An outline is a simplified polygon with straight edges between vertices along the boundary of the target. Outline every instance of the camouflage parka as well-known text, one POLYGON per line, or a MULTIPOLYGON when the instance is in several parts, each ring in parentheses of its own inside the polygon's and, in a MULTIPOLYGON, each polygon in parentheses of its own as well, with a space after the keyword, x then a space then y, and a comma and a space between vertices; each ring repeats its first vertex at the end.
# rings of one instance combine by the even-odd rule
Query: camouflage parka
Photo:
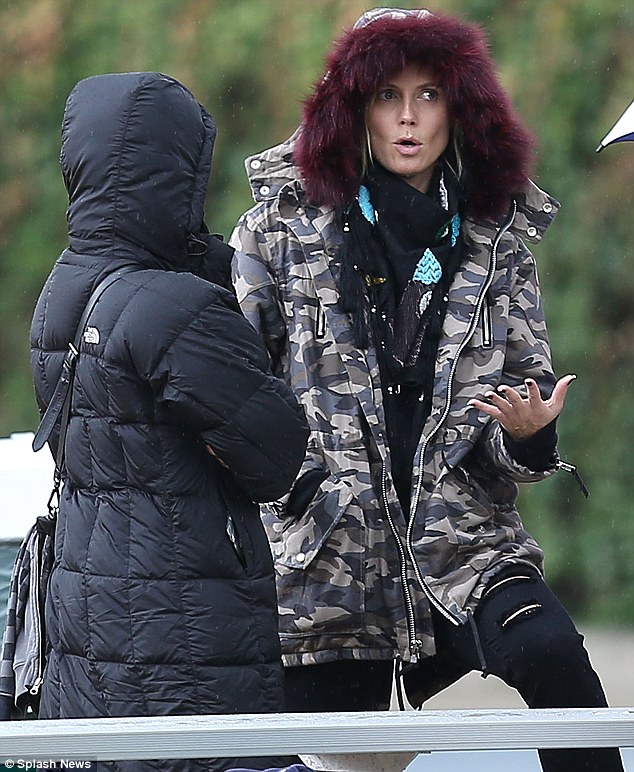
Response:
POLYGON ((535 263, 524 242, 538 243, 560 205, 531 183, 500 222, 463 222, 464 258, 451 286, 437 358, 432 408, 415 453, 410 512, 402 511, 392 483, 376 351, 355 348, 349 317, 340 308, 338 282, 342 236, 334 210, 306 205, 299 173, 291 158, 297 134, 284 143, 247 159, 246 165, 256 204, 241 217, 232 236, 234 283, 243 312, 266 341, 276 374, 285 379, 305 408, 311 430, 307 455, 295 485, 301 486, 305 475, 319 469, 325 478, 302 514, 286 515, 286 500, 262 507, 262 514, 275 557, 283 654, 286 665, 310 664, 345 658, 415 660, 435 653, 429 604, 457 625, 466 621, 491 577, 511 560, 541 567, 542 550, 525 530, 515 505, 519 483, 535 481, 553 473, 560 463, 556 453, 546 471, 537 473, 516 463, 506 450, 500 425, 467 403, 503 383, 519 388, 529 376, 548 392, 555 382, 535 263))

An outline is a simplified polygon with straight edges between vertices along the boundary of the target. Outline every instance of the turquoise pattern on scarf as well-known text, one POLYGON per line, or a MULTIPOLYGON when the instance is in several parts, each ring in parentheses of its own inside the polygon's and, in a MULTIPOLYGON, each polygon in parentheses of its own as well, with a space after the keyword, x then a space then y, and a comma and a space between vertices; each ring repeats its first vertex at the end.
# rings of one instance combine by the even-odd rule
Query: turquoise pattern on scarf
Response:
MULTIPOLYGON (((415 269, 412 277, 414 281, 418 281, 424 284, 431 285, 437 283, 440 279, 442 275, 442 267, 430 248, 426 248, 415 269)), ((451 245, 452 249, 456 245, 460 229, 461 221, 459 215, 455 214, 452 218, 451 223, 451 245)))
POLYGON ((366 186, 361 185, 358 194, 357 198, 361 212, 366 220, 372 225, 376 225, 376 216, 374 208, 371 202, 369 190, 366 186))
MULTIPOLYGON (((415 268, 412 279, 427 285, 432 285, 437 283, 440 279, 442 275, 442 266, 430 248, 426 248, 415 268)), ((357 199, 361 212, 365 219, 372 225, 376 225, 376 214, 372 204, 369 191, 366 186, 361 185, 358 192, 357 199)), ((456 245, 461 225, 461 219, 457 213, 452 218, 450 225, 451 229, 450 239, 452 248, 456 245)))

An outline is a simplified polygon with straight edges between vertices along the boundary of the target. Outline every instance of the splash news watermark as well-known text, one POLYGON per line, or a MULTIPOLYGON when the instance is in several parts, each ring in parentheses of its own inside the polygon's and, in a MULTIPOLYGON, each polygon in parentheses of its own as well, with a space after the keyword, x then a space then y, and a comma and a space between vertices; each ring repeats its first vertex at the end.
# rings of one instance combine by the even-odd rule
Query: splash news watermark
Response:
POLYGON ((40 760, 34 759, 16 758, 18 759, 5 759, 3 763, 5 769, 12 770, 61 770, 70 769, 74 770, 87 769, 92 769, 96 762, 87 760, 59 759, 40 760))

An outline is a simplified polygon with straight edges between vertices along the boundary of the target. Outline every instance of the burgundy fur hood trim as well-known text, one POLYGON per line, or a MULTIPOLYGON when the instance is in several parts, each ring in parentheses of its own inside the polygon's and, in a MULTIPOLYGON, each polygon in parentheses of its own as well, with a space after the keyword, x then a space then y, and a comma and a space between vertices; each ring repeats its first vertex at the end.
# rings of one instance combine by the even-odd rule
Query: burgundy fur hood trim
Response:
POLYGON ((325 75, 304 103, 303 121, 294 158, 301 171, 308 200, 315 205, 344 206, 352 202, 360 184, 362 149, 365 138, 364 116, 365 104, 381 85, 401 71, 406 64, 415 63, 432 68, 446 91, 451 113, 462 137, 461 156, 471 182, 467 213, 475 217, 496 218, 507 210, 510 197, 526 185, 533 141, 529 133, 514 113, 507 96, 498 80, 483 31, 477 26, 454 17, 431 14, 424 17, 410 15, 404 18, 379 17, 366 26, 349 30, 335 43, 327 58, 325 75))

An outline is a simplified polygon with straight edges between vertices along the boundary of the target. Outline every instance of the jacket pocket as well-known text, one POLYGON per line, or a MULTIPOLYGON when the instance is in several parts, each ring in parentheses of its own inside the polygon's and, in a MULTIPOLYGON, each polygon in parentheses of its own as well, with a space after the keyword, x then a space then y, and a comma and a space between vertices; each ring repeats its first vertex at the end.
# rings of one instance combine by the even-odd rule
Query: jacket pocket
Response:
POLYGON ((303 514, 299 518, 283 521, 282 530, 272 535, 273 549, 277 563, 287 567, 305 570, 310 565, 342 518, 354 497, 353 489, 330 475, 322 484, 303 514))
POLYGON ((301 517, 317 494, 323 482, 329 477, 329 473, 326 469, 320 468, 312 468, 302 474, 296 481, 287 499, 284 515, 294 519, 301 517))
POLYGON ((279 624, 283 650, 286 654, 294 652, 294 640, 324 636, 349 635, 364 627, 365 570, 367 555, 367 534, 364 525, 364 514, 350 486, 339 478, 329 477, 324 483, 304 514, 297 520, 282 521, 282 530, 277 536, 278 542, 273 544, 279 609, 279 624))
POLYGON ((456 490, 469 497, 472 509, 477 509, 482 508, 490 518, 494 508, 493 502, 489 493, 470 471, 463 464, 459 464, 451 468, 451 472, 456 482, 456 490))

